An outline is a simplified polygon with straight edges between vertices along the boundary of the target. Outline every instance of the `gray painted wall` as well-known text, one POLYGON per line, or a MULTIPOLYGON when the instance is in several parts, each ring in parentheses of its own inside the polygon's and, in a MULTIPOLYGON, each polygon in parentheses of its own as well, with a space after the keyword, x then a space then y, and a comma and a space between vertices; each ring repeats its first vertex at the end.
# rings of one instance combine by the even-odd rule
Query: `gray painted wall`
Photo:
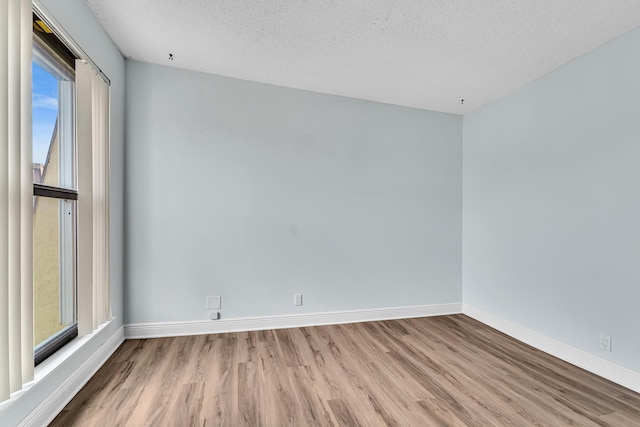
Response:
POLYGON ((126 198, 127 252, 125 305, 126 323, 199 320, 206 319, 205 296, 222 295, 222 317, 229 318, 306 313, 461 302, 461 117, 283 88, 127 60, 126 198), (303 307, 293 307, 295 292, 304 294, 303 307))
POLYGON ((114 321, 104 330, 45 378, 32 387, 19 399, 6 408, 1 415, 0 425, 15 425, 32 411, 82 364, 94 354, 123 324, 123 198, 124 112, 124 59, 111 41, 86 5, 82 0, 41 0, 41 2, 52 15, 98 65, 111 80, 111 191, 110 195, 111 223, 110 235, 111 241, 111 298, 114 321))
POLYGON ((640 28, 464 117, 463 299, 465 303, 640 373, 640 312, 637 305, 640 299, 640 76, 640 28), (613 350, 610 354, 599 349, 599 332, 611 335, 613 350))

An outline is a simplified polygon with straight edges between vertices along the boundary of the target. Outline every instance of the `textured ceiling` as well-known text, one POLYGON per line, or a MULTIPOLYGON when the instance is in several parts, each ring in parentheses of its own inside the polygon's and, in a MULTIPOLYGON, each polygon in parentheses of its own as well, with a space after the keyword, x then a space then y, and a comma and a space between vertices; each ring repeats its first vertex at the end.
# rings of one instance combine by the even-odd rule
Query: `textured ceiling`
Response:
POLYGON ((499 97, 640 25, 640 0, 266 0, 85 0, 126 58, 289 87, 432 110, 462 114, 499 97), (169 52, 175 56, 173 61, 168 60, 169 52))

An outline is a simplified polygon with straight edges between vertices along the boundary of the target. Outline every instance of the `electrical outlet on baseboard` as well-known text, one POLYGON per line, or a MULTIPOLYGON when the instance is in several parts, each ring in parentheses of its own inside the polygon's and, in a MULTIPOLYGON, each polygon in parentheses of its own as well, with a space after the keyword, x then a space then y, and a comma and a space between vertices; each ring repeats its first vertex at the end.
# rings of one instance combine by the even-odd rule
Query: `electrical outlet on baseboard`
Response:
POLYGON ((297 306, 301 306, 302 304, 302 294, 299 293, 294 295, 294 305, 297 306))

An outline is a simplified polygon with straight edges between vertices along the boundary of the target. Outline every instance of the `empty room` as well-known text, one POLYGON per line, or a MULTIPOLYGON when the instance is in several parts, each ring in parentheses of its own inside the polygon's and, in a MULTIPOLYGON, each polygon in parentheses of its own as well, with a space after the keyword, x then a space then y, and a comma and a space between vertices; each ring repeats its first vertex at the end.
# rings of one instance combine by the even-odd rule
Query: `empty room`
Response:
POLYGON ((38 426, 640 426, 640 0, 446 1, 25 0, 0 1, 0 427, 38 426))

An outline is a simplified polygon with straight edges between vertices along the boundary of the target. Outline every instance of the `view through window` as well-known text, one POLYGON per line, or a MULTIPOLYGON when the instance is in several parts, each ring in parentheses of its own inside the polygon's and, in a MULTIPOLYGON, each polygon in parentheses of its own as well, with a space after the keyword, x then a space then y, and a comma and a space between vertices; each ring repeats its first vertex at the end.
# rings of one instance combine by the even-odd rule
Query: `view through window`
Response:
POLYGON ((32 114, 33 120, 33 175, 34 189, 33 212, 34 314, 34 341, 36 365, 77 335, 76 294, 76 205, 77 195, 75 179, 75 162, 74 59, 46 25, 34 15, 34 43, 32 68, 33 86, 32 114))

